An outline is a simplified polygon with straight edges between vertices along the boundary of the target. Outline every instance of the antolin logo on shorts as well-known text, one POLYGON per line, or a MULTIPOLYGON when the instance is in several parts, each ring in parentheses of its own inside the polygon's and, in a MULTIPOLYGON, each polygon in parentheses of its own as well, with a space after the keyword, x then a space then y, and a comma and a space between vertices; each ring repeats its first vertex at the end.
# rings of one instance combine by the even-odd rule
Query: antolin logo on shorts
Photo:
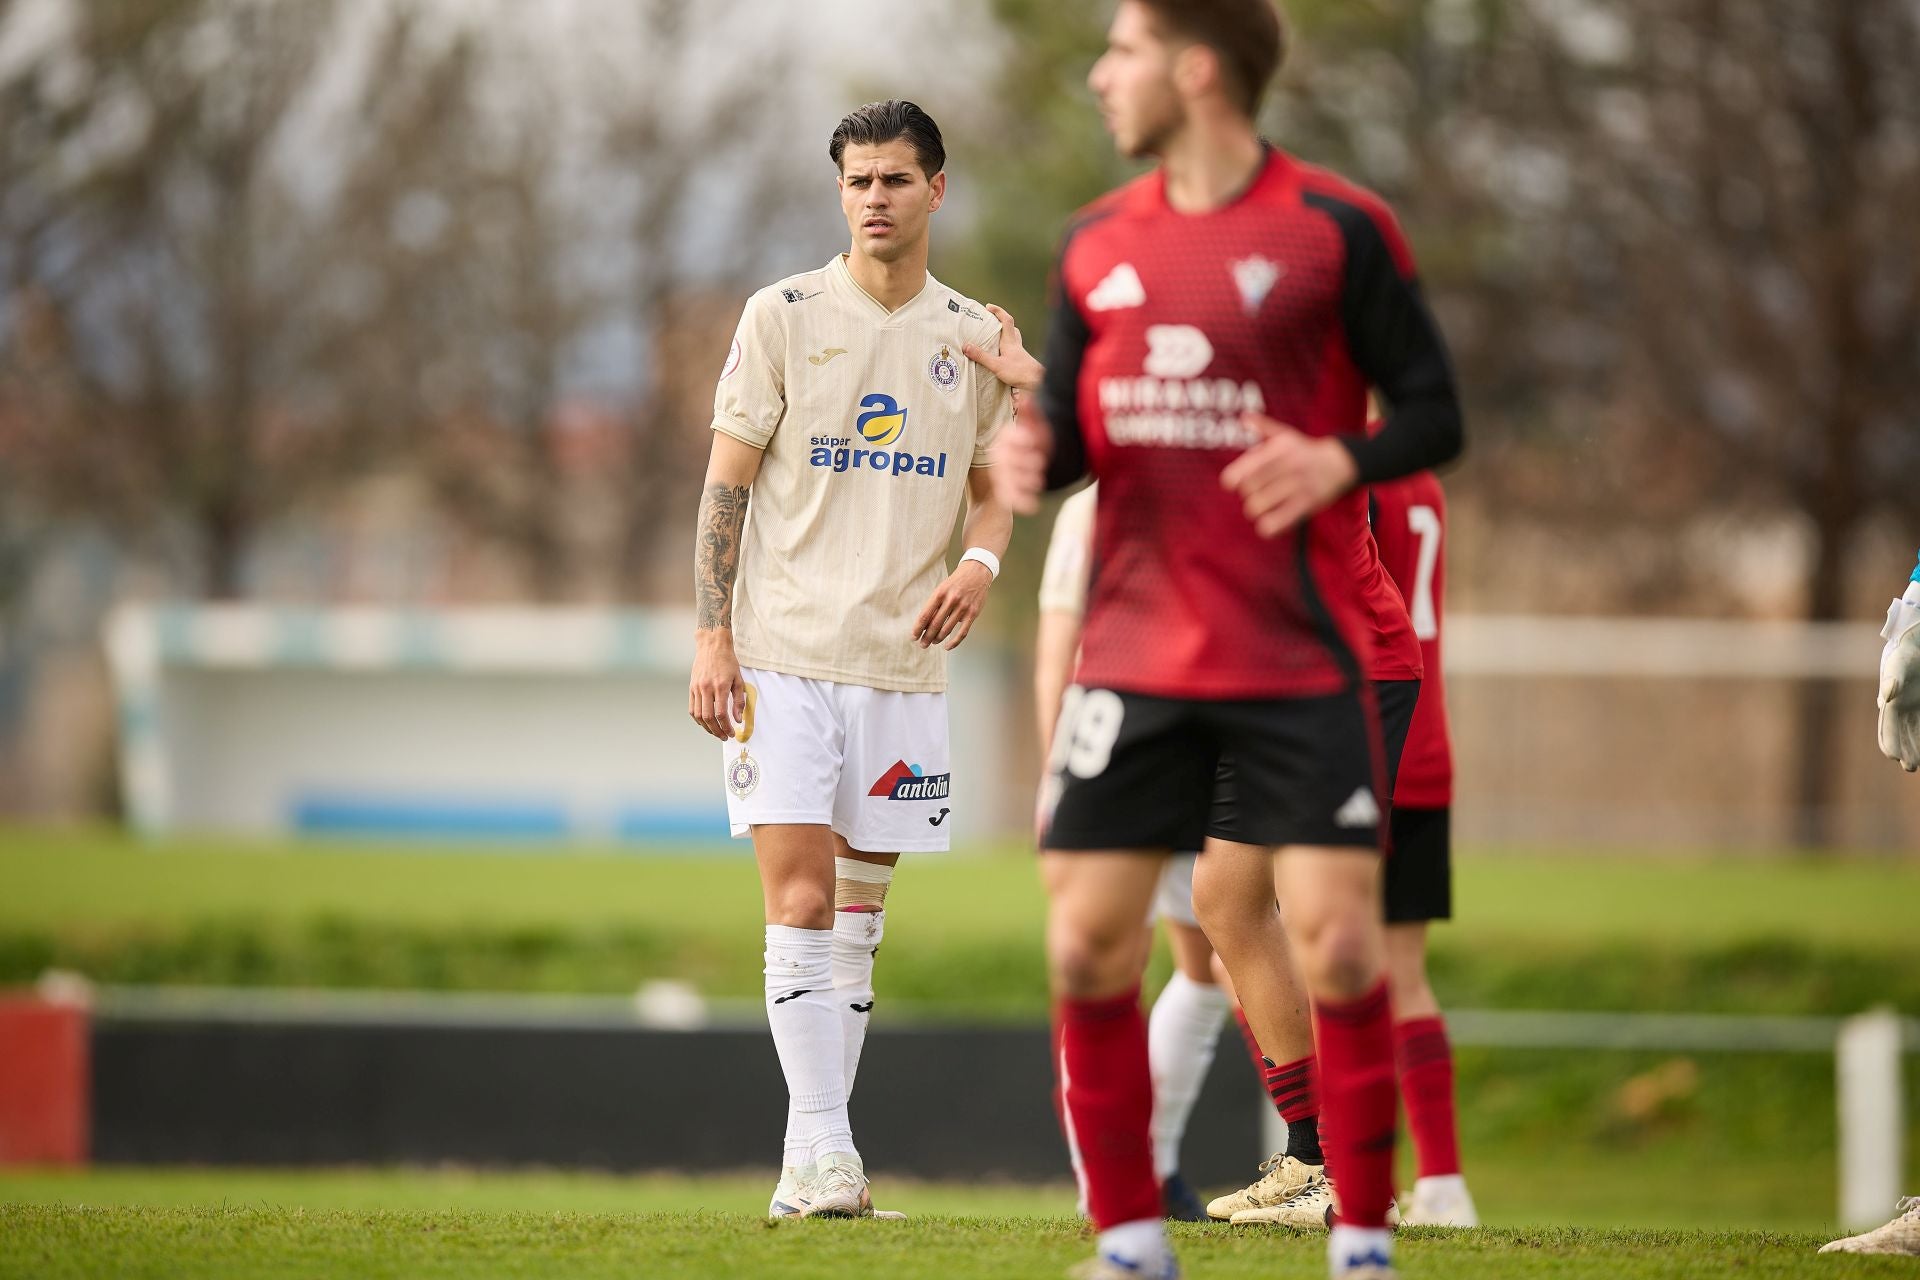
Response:
POLYGON ((869 791, 869 796, 897 800, 927 800, 948 798, 950 793, 950 774, 925 774, 919 764, 910 765, 901 759, 880 777, 869 791))
POLYGON ((841 473, 856 469, 891 476, 916 475, 943 478, 947 471, 948 454, 917 455, 907 450, 887 449, 902 437, 909 413, 892 395, 876 393, 865 396, 859 403, 855 421, 856 437, 812 436, 809 465, 841 473))

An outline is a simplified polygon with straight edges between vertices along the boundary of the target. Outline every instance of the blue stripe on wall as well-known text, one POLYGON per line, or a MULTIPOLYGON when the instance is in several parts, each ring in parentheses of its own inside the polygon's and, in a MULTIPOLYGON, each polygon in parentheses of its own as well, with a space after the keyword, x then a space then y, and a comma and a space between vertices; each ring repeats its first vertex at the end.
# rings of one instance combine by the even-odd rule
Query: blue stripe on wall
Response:
POLYGON ((562 801, 536 799, 504 800, 456 796, 397 796, 325 791, 296 795, 289 807, 289 825, 300 834, 392 838, 521 840, 532 841, 609 838, 628 843, 729 844, 729 827, 726 806, 633 802, 619 809, 611 832, 573 821, 562 801))
POLYGON ((291 806, 291 825, 295 831, 306 834, 400 837, 519 839, 558 839, 573 833, 563 805, 550 801, 506 801, 457 798, 404 798, 358 795, 350 793, 318 793, 295 798, 291 806))

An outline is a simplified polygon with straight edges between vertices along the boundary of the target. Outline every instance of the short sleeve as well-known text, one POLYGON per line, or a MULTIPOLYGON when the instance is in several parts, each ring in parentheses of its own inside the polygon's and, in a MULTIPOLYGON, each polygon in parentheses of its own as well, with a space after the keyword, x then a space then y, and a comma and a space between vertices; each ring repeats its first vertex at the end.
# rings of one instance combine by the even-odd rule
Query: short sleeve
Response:
POLYGON ((1091 486, 1067 498, 1057 513, 1046 555, 1039 594, 1040 610, 1083 614, 1089 585, 1093 520, 1096 488, 1091 486))
MULTIPOLYGON (((990 465, 989 451, 992 442, 1014 413, 1014 402, 1011 388, 984 370, 975 368, 976 434, 971 466, 976 468, 990 465)), ((999 331, 997 323, 988 332, 976 338, 976 344, 986 350, 997 353, 999 346, 999 331)))
POLYGON ((786 337, 782 318, 766 290, 749 298, 730 347, 716 387, 712 427, 758 449, 766 449, 785 414, 784 380, 786 337))

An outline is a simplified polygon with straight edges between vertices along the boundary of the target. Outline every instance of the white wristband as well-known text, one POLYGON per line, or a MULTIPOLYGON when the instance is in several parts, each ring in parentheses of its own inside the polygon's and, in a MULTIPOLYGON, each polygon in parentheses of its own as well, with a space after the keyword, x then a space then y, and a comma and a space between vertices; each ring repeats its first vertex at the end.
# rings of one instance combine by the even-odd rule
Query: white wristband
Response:
POLYGON ((987 568, 992 579, 997 579, 1000 572, 1000 562, 998 557, 992 552, 980 547, 973 547, 966 550, 960 558, 960 562, 975 561, 987 568))
POLYGON ((1913 583, 1901 598, 1895 600, 1891 603, 1886 622, 1880 634, 1888 641, 1897 641, 1909 630, 1920 625, 1920 583, 1913 583))

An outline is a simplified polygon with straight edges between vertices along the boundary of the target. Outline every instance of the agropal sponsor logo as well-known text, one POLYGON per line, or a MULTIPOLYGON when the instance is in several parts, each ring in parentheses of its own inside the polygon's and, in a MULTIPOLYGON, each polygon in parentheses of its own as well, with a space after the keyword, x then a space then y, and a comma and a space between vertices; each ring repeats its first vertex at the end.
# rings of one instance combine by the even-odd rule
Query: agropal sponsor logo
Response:
POLYGON ((1265 413, 1264 397, 1257 381, 1203 376, 1215 356, 1212 344, 1198 327, 1183 326, 1150 326, 1145 333, 1149 349, 1142 363, 1143 377, 1102 377, 1098 392, 1107 435, 1114 444, 1210 449, 1244 449, 1258 442, 1260 436, 1241 421, 1244 413, 1265 413))
POLYGON ((811 436, 809 465, 839 473, 863 470, 872 474, 897 476, 914 475, 943 478, 947 472, 948 454, 917 455, 906 449, 888 449, 903 436, 910 412, 895 397, 880 392, 866 395, 857 406, 852 437, 811 436))
POLYGON ((946 799, 950 793, 950 773, 925 774, 921 765, 899 760, 876 781, 868 796, 898 801, 946 799))

